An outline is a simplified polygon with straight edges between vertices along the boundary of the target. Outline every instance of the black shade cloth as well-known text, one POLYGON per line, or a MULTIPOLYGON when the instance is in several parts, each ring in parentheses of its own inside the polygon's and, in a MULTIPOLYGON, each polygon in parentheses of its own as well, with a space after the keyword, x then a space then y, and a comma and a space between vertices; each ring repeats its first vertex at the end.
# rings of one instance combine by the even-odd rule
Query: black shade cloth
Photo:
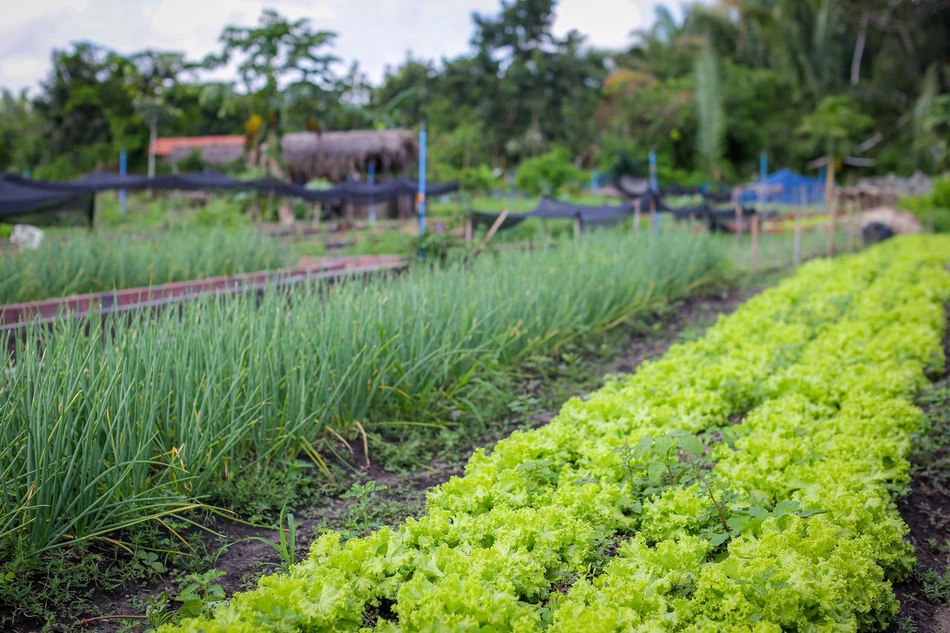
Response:
POLYGON ((718 193, 704 193, 703 195, 705 200, 709 202, 722 203, 727 203, 733 201, 733 196, 731 192, 722 192, 718 193))
POLYGON ((166 188, 191 191, 202 190, 214 190, 218 189, 243 190, 251 189, 252 187, 249 183, 236 180, 218 172, 208 170, 204 172, 172 176, 166 188))
MULTIPOLYGON (((198 173, 150 178, 138 176, 122 176, 113 173, 97 172, 68 183, 54 183, 28 179, 13 175, 2 176, 3 188, 0 192, 0 216, 22 215, 34 211, 46 215, 57 209, 63 212, 68 208, 80 207, 89 214, 93 214, 91 197, 102 191, 123 190, 249 191, 322 203, 334 204, 386 202, 400 197, 415 197, 418 193, 418 183, 406 178, 375 184, 350 180, 328 189, 314 190, 287 183, 271 177, 241 182, 219 172, 209 170, 198 173), (72 200, 79 196, 86 196, 81 199, 72 200)), ((459 191, 458 182, 432 184, 427 186, 427 196, 437 196, 459 191)))
POLYGON ((95 172, 75 180, 72 184, 90 187, 96 192, 125 189, 134 191, 152 188, 157 189, 166 189, 171 188, 174 176, 168 176, 150 179, 142 176, 122 176, 118 174, 103 172, 95 172))
MULTIPOLYGON (((725 207, 717 208, 712 206, 706 202, 702 204, 688 207, 676 208, 668 210, 678 219, 684 219, 690 216, 707 218, 726 219, 734 219, 736 216, 736 207, 725 207)), ((746 217, 758 213, 754 207, 741 207, 741 217, 746 217)))
MULTIPOLYGON (((415 197, 419 190, 418 183, 404 177, 387 182, 370 184, 362 181, 348 181, 328 189, 312 190, 271 177, 248 181, 236 180, 211 169, 199 173, 160 177, 151 179, 138 176, 122 176, 112 173, 96 172, 70 183, 47 183, 71 190, 78 188, 84 191, 91 190, 95 192, 124 189, 133 190, 155 189, 160 190, 215 190, 256 191, 286 197, 295 197, 314 202, 349 203, 383 202, 400 197, 415 197)), ((459 191, 458 182, 428 184, 426 192, 428 196, 439 196, 459 191)))
POLYGON ((701 195, 704 193, 701 187, 687 187, 674 184, 666 187, 661 187, 661 195, 666 196, 684 196, 701 195))
POLYGON ((8 175, 0 177, 0 221, 7 223, 22 223, 43 226, 70 224, 92 224, 94 217, 94 193, 90 188, 67 183, 49 183, 42 181, 34 181, 14 176, 8 175))
MULTIPOLYGON (((518 213, 510 213, 501 224, 498 230, 507 230, 530 218, 543 219, 566 219, 579 220, 582 226, 607 226, 621 222, 634 213, 634 204, 628 203, 617 206, 593 206, 577 205, 544 197, 533 211, 518 213)), ((480 227, 494 225, 500 213, 472 211, 471 216, 474 225, 480 227)))

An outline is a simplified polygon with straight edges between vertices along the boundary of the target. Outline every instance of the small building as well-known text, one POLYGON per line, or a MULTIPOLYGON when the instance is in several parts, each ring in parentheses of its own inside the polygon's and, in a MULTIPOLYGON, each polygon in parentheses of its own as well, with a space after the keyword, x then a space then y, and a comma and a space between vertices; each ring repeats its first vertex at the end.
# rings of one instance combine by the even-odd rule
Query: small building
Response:
POLYGON ((336 183, 358 176, 362 180, 366 179, 371 163, 375 168, 377 181, 386 181, 397 175, 408 173, 418 162, 419 146, 415 133, 408 129, 381 130, 365 130, 326 132, 319 134, 312 132, 297 132, 284 135, 282 141, 282 153, 286 169, 291 179, 296 182, 307 182, 314 179, 323 179, 336 183))
POLYGON ((216 136, 181 137, 165 137, 156 139, 154 151, 155 155, 162 158, 168 163, 173 165, 197 152, 204 163, 218 166, 230 164, 243 158, 245 150, 245 137, 240 135, 218 135, 216 136))
MULTIPOLYGON (((408 174, 418 162, 419 148, 416 133, 406 129, 388 130, 364 130, 323 132, 319 134, 307 131, 284 134, 282 140, 283 170, 293 182, 303 183, 322 178, 336 184, 351 179, 367 180, 370 165, 374 165, 377 181, 387 181, 396 176, 408 174)), ((157 138, 154 153, 173 165, 197 152, 205 164, 221 166, 234 163, 245 157, 245 137, 238 135, 225 136, 177 137, 157 138)))

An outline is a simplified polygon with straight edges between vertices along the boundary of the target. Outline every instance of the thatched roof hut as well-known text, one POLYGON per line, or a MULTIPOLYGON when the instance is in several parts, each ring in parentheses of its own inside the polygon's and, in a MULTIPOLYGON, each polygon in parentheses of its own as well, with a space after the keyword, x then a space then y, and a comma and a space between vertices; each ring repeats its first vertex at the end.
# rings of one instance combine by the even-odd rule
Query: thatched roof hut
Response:
POLYGON ((319 134, 312 132, 297 132, 284 135, 282 141, 282 154, 289 176, 297 182, 320 178, 339 183, 355 173, 366 174, 369 163, 375 163, 378 176, 384 178, 406 171, 417 163, 419 150, 417 138, 412 131, 403 129, 380 131, 368 130, 326 132, 319 134))

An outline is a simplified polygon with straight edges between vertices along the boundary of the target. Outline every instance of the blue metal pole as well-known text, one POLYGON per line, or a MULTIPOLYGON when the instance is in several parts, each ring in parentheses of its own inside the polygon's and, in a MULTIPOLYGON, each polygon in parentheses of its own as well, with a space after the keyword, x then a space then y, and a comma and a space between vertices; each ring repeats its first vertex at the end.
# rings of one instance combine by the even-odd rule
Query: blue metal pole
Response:
POLYGON ((598 181, 599 175, 597 170, 593 170, 591 174, 591 189, 592 193, 597 191, 598 181))
MULTIPOLYGON (((426 220, 426 181, 427 159, 427 131, 424 123, 420 132, 420 154, 419 177, 419 233, 420 237, 424 236, 426 228, 425 224, 426 220)), ((423 255, 420 249, 420 257, 423 255)))
MULTIPOLYGON (((119 168, 120 174, 120 178, 124 179, 127 174, 127 152, 123 149, 120 153, 119 168)), ((120 204, 120 212, 123 219, 126 217, 126 191, 123 187, 119 192, 120 204)))
MULTIPOLYGON (((653 195, 659 191, 657 175, 657 162, 656 155, 654 150, 650 150, 649 155, 649 170, 650 190, 653 195)), ((651 216, 654 232, 658 234, 660 231, 658 209, 654 201, 651 205, 651 216)))
POLYGON ((650 150, 649 155, 649 171, 650 187, 652 191, 658 191, 657 172, 657 158, 654 150, 650 150))
MULTIPOLYGON (((376 223, 377 219, 374 200, 372 197, 370 200, 368 213, 370 223, 376 223)), ((375 185, 375 163, 370 161, 368 168, 368 181, 370 185, 375 185)))

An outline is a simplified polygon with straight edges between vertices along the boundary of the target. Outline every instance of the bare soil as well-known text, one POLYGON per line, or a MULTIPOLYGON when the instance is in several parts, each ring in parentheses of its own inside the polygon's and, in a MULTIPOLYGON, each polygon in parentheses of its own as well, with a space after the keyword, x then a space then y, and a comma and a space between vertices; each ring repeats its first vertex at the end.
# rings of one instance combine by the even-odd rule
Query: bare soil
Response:
MULTIPOLYGON (((910 530, 910 540, 915 548, 918 564, 917 570, 909 580, 895 585, 895 592, 901 605, 901 610, 890 630, 902 633, 950 633, 950 372, 945 372, 921 395, 919 403, 930 421, 932 427, 917 440, 911 459, 912 475, 909 492, 898 501, 898 507, 910 530), (941 577, 947 581, 942 587, 941 577)), ((944 338, 945 358, 950 359, 950 327, 944 338)))

